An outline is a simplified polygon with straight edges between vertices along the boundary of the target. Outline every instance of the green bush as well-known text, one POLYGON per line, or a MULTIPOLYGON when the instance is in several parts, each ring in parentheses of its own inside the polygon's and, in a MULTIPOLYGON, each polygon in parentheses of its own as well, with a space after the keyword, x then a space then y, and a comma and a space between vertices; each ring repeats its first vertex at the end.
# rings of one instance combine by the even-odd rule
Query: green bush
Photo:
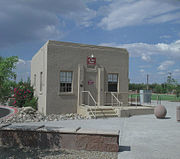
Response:
POLYGON ((14 105, 18 106, 19 107, 23 107, 26 102, 31 100, 33 97, 33 91, 32 87, 27 87, 27 86, 23 84, 21 85, 20 85, 15 88, 14 89, 14 99, 15 97, 14 105))
POLYGON ((33 97, 32 99, 28 101, 28 99, 23 106, 25 107, 30 106, 36 110, 37 110, 37 104, 38 98, 37 97, 33 97))
POLYGON ((13 91, 15 100, 13 104, 14 105, 18 106, 19 107, 31 106, 32 107, 35 109, 37 109, 37 100, 39 100, 35 97, 34 96, 34 92, 33 88, 30 84, 30 79, 28 79, 27 82, 20 81, 14 89, 13 91))
POLYGON ((15 98, 9 98, 8 101, 8 106, 14 106, 15 98))

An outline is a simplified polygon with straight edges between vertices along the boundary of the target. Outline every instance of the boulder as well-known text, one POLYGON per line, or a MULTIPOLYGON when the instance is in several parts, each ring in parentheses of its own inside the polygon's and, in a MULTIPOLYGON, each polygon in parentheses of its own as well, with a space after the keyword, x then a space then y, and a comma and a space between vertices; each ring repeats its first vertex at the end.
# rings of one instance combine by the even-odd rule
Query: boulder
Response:
POLYGON ((160 119, 165 118, 166 114, 167 114, 167 112, 166 108, 162 105, 157 105, 159 106, 156 106, 154 110, 154 115, 155 113, 156 118, 162 118, 160 119))
POLYGON ((35 112, 35 108, 34 110, 33 108, 29 106, 27 107, 23 107, 23 112, 28 113, 30 113, 35 112))

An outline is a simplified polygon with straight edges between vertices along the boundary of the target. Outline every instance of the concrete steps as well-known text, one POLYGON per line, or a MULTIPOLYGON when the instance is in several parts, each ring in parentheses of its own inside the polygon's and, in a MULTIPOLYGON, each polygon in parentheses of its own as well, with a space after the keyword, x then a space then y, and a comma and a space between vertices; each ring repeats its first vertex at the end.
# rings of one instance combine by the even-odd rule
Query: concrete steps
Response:
POLYGON ((94 108, 90 108, 92 109, 88 108, 87 111, 88 113, 91 118, 94 118, 95 113, 96 114, 96 118, 107 118, 114 117, 118 117, 117 113, 115 112, 114 108, 104 107, 100 108, 100 107, 96 109, 94 108))

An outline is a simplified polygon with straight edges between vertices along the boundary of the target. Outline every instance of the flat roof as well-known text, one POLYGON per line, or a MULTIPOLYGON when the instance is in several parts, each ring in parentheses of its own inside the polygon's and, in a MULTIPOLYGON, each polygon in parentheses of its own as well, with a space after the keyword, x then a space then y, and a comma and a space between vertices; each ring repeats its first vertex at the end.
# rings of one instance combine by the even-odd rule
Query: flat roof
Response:
POLYGON ((48 40, 47 43, 47 45, 54 45, 63 46, 78 47, 92 48, 97 49, 104 49, 108 50, 106 49, 112 50, 116 50, 120 51, 120 50, 124 52, 125 54, 125 52, 128 53, 128 51, 124 48, 111 47, 107 46, 100 46, 96 45, 82 44, 78 43, 66 42, 51 40, 48 40))

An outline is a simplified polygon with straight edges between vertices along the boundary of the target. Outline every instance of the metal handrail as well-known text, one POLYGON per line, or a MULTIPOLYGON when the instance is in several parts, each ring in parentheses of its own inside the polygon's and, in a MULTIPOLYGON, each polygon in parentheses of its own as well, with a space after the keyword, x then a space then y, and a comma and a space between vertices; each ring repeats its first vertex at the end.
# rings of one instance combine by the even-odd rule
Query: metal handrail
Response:
POLYGON ((96 106, 97 104, 97 103, 94 98, 90 92, 91 91, 82 91, 82 93, 85 92, 83 93, 88 93, 88 94, 91 98, 96 106))
POLYGON ((110 105, 109 104, 112 106, 117 105, 115 106, 120 106, 124 103, 123 102, 119 100, 118 96, 121 94, 129 94, 126 92, 105 92, 106 96, 106 99, 108 94, 111 95, 108 97, 111 97, 110 103, 106 101, 106 104, 110 105), (114 97, 116 101, 114 104, 114 97), (116 95, 115 94, 117 94, 117 98, 116 95))
POLYGON ((117 97, 116 97, 114 92, 111 92, 111 95, 115 98, 118 103, 118 106, 121 106, 121 103, 117 97))
POLYGON ((94 98, 90 92, 91 91, 82 91, 82 93, 88 93, 88 106, 89 106, 89 95, 93 101, 95 105, 95 115, 93 112, 91 108, 91 107, 88 107, 93 115, 96 119, 96 115, 97 103, 94 98))

